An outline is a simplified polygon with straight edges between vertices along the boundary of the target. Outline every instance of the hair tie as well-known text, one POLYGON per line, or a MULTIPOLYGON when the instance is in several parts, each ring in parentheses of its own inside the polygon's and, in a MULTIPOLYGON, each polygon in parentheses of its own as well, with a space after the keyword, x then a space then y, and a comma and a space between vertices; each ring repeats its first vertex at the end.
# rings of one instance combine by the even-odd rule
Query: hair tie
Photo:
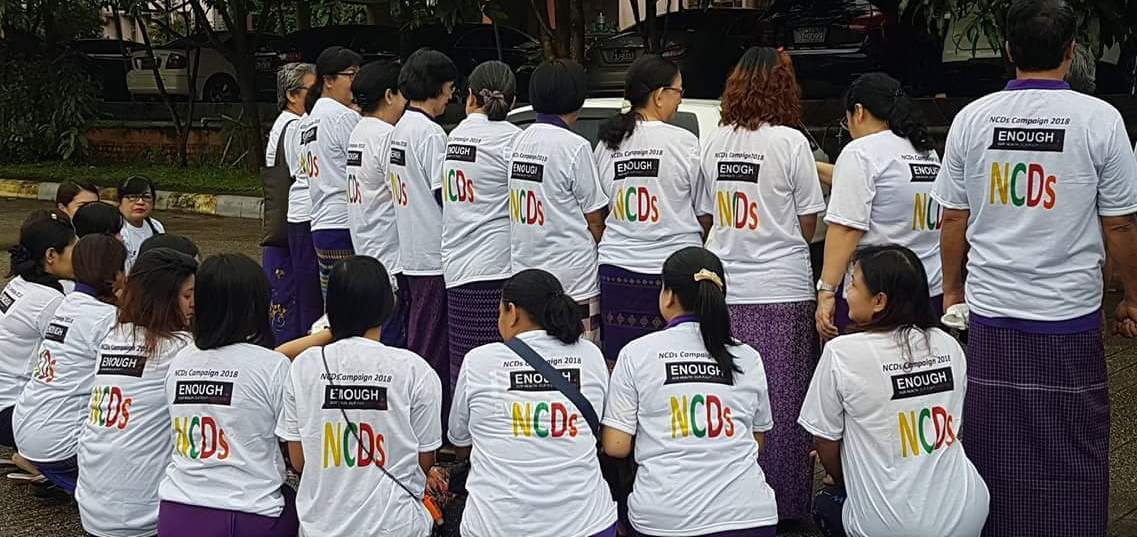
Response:
POLYGON ((477 93, 485 100, 504 100, 505 98, 504 93, 500 91, 496 90, 491 90, 487 88, 483 88, 477 93))
POLYGON ((693 276, 694 281, 699 282, 706 280, 713 283, 721 290, 724 286, 721 278, 716 273, 704 268, 695 273, 693 276))

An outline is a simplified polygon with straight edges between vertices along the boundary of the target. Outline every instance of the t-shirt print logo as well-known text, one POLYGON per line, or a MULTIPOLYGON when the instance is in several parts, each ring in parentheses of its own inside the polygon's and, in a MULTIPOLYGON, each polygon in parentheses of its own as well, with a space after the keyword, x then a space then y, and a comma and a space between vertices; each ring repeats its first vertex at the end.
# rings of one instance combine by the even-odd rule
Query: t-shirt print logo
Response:
POLYGON ((995 127, 993 134, 993 141, 989 149, 996 150, 1046 152, 1062 152, 1064 148, 1065 129, 1035 129, 995 127))
POLYGON ((137 377, 142 377, 144 372, 147 360, 146 356, 103 354, 100 360, 97 373, 101 375, 115 375, 137 377))
POLYGON ((891 383, 893 390, 892 400, 897 400, 951 391, 954 389, 954 379, 950 366, 927 371, 891 376, 891 383))
POLYGON ((538 163, 520 162, 514 162, 512 165, 510 178, 520 180, 539 182, 543 182, 543 165, 538 163))
POLYGON ((177 381, 175 397, 173 404, 201 404, 230 406, 233 393, 233 383, 229 382, 203 381, 177 381))
POLYGON ((362 385, 326 385, 322 409, 367 410, 375 410, 384 411, 388 410, 387 387, 362 385))
POLYGON ((362 152, 359 150, 349 150, 348 152, 346 165, 349 166, 358 167, 362 165, 362 152))
MULTIPOLYGON (((510 371, 510 391, 524 391, 528 392, 551 391, 558 391, 544 376, 534 370, 510 371)), ((574 385, 579 389, 581 385, 580 380, 580 368, 557 369, 570 384, 574 385)))
POLYGON ((715 363, 701 362, 668 362, 666 366, 666 374, 665 385, 692 383, 708 383, 732 385, 732 376, 725 372, 715 363))
POLYGON ((64 342, 69 331, 69 326, 52 322, 45 331, 44 336, 46 340, 62 343, 64 342))
POLYGON ((406 159, 405 150, 401 148, 392 147, 390 151, 390 164, 402 166, 406 166, 406 159))
POLYGON ((938 175, 940 169, 940 165, 925 163, 911 163, 909 164, 911 175, 911 182, 934 182, 938 175))
POLYGON ((477 147, 472 145, 454 144, 447 145, 447 151, 446 160, 472 163, 476 163, 477 153, 477 147))
POLYGON ((8 293, 9 292, 4 292, 0 297, 0 313, 6 314, 15 301, 15 298, 8 293))
POLYGON ((614 162, 614 180, 622 180, 631 177, 658 178, 660 167, 660 159, 631 159, 614 162))
POLYGON ((314 126, 306 130, 301 133, 300 145, 306 145, 313 142, 317 141, 317 132, 318 126, 314 126))
POLYGON ((720 181, 735 181, 742 182, 757 183, 760 169, 760 165, 756 163, 737 161, 720 161, 717 167, 717 179, 720 181))

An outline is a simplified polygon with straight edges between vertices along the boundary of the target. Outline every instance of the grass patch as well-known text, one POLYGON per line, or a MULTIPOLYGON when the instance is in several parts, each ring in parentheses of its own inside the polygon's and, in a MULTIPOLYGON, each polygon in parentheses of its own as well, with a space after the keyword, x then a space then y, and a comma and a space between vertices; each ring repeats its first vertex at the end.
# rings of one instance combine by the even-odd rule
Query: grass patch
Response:
POLYGON ((262 195, 262 181, 259 175, 245 170, 210 166, 190 166, 186 168, 148 163, 131 164, 121 163, 95 164, 75 164, 48 162, 44 163, 0 165, 0 179, 24 180, 46 182, 60 182, 68 180, 83 180, 92 182, 99 186, 114 187, 127 177, 133 175, 145 175, 152 179, 160 190, 195 193, 262 195))

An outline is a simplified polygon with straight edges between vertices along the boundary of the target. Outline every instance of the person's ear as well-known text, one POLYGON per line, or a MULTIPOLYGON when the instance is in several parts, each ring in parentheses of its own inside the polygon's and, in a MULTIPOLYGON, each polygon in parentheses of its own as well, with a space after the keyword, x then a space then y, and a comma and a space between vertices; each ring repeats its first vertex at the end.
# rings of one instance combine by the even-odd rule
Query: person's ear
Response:
POLYGON ((1077 43, 1076 41, 1072 41, 1066 52, 1064 60, 1067 61, 1072 61, 1074 58, 1076 53, 1077 43))
POLYGON ((1009 41, 1005 41, 1003 46, 1006 57, 1008 62, 1013 65, 1015 62, 1012 54, 1010 45, 1009 41))
POLYGON ((60 256, 58 252, 53 248, 48 248, 45 252, 45 264, 49 266, 57 262, 60 256))
POLYGON ((516 306, 512 303, 504 303, 504 310, 503 318, 505 327, 515 327, 518 323, 518 314, 516 306))
POLYGON ((888 296, 884 293, 878 293, 872 297, 872 310, 874 316, 879 313, 885 310, 888 304, 888 296))
POLYGON ((670 289, 664 288, 662 291, 662 296, 661 296, 663 304, 666 308, 670 309, 676 306, 677 297, 674 292, 670 289))

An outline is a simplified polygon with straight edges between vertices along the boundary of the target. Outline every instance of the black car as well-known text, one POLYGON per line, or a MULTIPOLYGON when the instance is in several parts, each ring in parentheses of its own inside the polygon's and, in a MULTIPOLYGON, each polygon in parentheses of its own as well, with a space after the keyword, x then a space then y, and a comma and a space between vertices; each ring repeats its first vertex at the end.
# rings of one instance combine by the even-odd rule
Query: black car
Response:
POLYGON ((314 63, 323 50, 332 46, 343 46, 361 54, 366 62, 397 59, 399 55, 401 31, 397 27, 369 25, 337 25, 335 26, 317 27, 294 32, 275 42, 274 47, 285 61, 314 63))
POLYGON ((132 67, 131 55, 134 51, 144 49, 143 45, 137 42, 114 39, 79 39, 69 43, 68 47, 82 55, 88 62, 89 68, 93 77, 99 84, 99 96, 108 101, 128 101, 131 97, 126 84, 126 74, 132 67))
MULTIPOLYGON (((698 98, 718 98, 722 92, 727 74, 748 47, 759 42, 759 24, 767 12, 762 10, 734 8, 712 8, 686 10, 660 15, 655 24, 662 46, 658 47, 658 53, 678 63, 682 72, 687 96, 698 98)), ((599 41, 590 50, 588 67, 591 93, 597 96, 622 96, 626 71, 634 61, 648 52, 641 26, 637 25, 626 31, 599 41)))

